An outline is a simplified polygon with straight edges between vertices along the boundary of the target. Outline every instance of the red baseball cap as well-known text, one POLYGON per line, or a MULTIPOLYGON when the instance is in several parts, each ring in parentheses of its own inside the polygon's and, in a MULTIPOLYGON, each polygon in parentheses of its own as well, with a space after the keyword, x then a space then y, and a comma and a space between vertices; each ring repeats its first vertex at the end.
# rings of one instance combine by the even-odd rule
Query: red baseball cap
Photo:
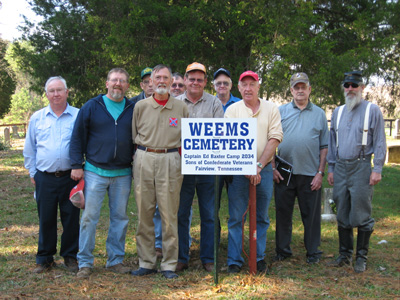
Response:
POLYGON ((71 190, 70 195, 70 200, 74 206, 83 209, 85 208, 85 200, 83 192, 84 186, 84 179, 82 178, 76 186, 71 190))
POLYGON ((259 77, 258 76, 255 72, 249 70, 244 72, 240 75, 239 80, 239 81, 243 81, 241 80, 246 77, 250 77, 254 79, 255 81, 259 81, 259 77))

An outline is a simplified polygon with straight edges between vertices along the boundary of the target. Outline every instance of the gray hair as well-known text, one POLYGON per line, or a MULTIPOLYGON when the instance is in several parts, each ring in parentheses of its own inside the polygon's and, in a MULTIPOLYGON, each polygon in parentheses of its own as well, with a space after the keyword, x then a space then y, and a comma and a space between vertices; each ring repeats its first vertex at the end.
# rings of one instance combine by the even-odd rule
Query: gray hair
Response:
POLYGON ((170 76, 171 79, 172 77, 172 71, 170 67, 166 65, 162 64, 158 64, 160 65, 155 66, 152 71, 151 76, 152 80, 154 78, 154 74, 160 71, 160 70, 165 68, 168 69, 170 76))
POLYGON ((45 91, 47 94, 47 90, 48 86, 52 81, 59 80, 64 84, 66 90, 68 89, 67 84, 65 79, 60 76, 53 76, 55 77, 51 77, 46 81, 45 85, 44 89, 45 87, 45 91))

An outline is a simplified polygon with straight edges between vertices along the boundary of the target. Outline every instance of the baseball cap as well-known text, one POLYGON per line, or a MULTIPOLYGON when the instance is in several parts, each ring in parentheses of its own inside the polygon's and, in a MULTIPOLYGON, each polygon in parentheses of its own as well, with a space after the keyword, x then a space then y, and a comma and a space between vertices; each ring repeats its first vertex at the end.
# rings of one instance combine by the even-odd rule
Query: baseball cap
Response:
POLYGON ((141 71, 141 76, 142 80, 144 76, 145 77, 147 75, 151 75, 153 69, 149 67, 147 67, 141 71))
POLYGON ((206 69, 204 65, 197 62, 193 62, 193 63, 188 65, 186 69, 186 73, 197 70, 200 71, 204 72, 206 75, 206 69))
POLYGON ((309 84, 309 79, 306 73, 300 72, 292 75, 290 81, 290 87, 292 87, 293 88, 296 84, 301 83, 309 84))
POLYGON ((231 78, 231 75, 229 71, 223 68, 219 68, 214 74, 213 76, 214 80, 219 76, 217 75, 224 74, 231 78))
POLYGON ((257 81, 259 81, 259 77, 258 76, 255 72, 249 70, 244 72, 240 75, 239 80, 239 81, 243 81, 241 80, 246 77, 250 77, 257 81))
POLYGON ((70 200, 74 206, 83 209, 85 208, 85 200, 83 192, 84 186, 84 179, 82 178, 76 186, 71 190, 70 195, 70 200))
POLYGON ((355 83, 359 84, 357 83, 363 82, 362 73, 363 72, 359 71, 355 70, 356 71, 347 72, 343 75, 345 75, 343 82, 348 82, 355 83))

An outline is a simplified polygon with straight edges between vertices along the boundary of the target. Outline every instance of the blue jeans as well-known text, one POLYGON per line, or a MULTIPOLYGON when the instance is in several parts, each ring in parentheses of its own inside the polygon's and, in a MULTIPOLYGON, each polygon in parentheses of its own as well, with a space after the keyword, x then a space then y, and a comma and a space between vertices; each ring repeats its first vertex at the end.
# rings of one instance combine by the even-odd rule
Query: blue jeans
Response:
POLYGON ((201 225, 200 248, 200 258, 203 264, 215 261, 214 260, 213 252, 214 250, 214 175, 185 175, 184 177, 180 194, 180 204, 178 214, 179 255, 178 261, 187 264, 189 260, 189 217, 194 195, 196 191, 197 193, 200 213, 201 225))
MULTIPOLYGON (((242 175, 233 176, 233 180, 229 187, 228 193, 229 203, 228 238, 228 255, 227 264, 230 265, 234 264, 239 266, 243 266, 244 260, 241 255, 242 251, 242 217, 248 207, 249 191, 249 179, 242 175)), ((271 165, 269 163, 261 172, 261 183, 256 186, 256 207, 257 213, 256 218, 257 228, 257 261, 263 260, 265 256, 267 232, 270 223, 269 221, 268 210, 273 190, 273 177, 271 165)))
MULTIPOLYGON (((155 240, 155 248, 159 248, 162 249, 162 232, 161 217, 158 209, 158 205, 156 205, 156 210, 153 219, 154 224, 155 240)), ((189 248, 191 247, 192 239, 190 232, 191 223, 192 219, 193 210, 191 207, 190 212, 190 214, 188 227, 189 233, 189 248)))
POLYGON ((132 180, 132 176, 106 177, 101 176, 89 171, 85 171, 85 185, 84 189, 85 201, 85 208, 82 214, 80 227, 79 252, 77 256, 79 263, 79 268, 86 267, 93 267, 94 257, 92 253, 95 247, 95 241, 96 227, 99 220, 101 208, 106 192, 108 191, 110 216, 110 221, 108 235, 106 242, 106 249, 108 257, 106 268, 123 262, 125 251, 125 239, 128 225, 127 206, 131 188, 132 180))

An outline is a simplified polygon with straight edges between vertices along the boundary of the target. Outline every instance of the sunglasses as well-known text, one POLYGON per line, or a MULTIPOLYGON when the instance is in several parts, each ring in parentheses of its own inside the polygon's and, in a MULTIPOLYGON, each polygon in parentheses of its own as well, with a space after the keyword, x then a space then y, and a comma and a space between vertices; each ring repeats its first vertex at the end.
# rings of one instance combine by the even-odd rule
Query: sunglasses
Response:
POLYGON ((180 87, 178 88, 183 88, 184 86, 184 84, 180 83, 179 84, 175 83, 174 83, 170 86, 173 88, 180 87))
POLYGON ((215 86, 219 87, 223 85, 227 87, 229 86, 229 82, 225 81, 221 82, 215 82, 215 86))
POLYGON ((347 82, 343 84, 344 88, 349 88, 351 86, 353 88, 357 88, 360 86, 358 84, 354 83, 347 83, 347 82))

